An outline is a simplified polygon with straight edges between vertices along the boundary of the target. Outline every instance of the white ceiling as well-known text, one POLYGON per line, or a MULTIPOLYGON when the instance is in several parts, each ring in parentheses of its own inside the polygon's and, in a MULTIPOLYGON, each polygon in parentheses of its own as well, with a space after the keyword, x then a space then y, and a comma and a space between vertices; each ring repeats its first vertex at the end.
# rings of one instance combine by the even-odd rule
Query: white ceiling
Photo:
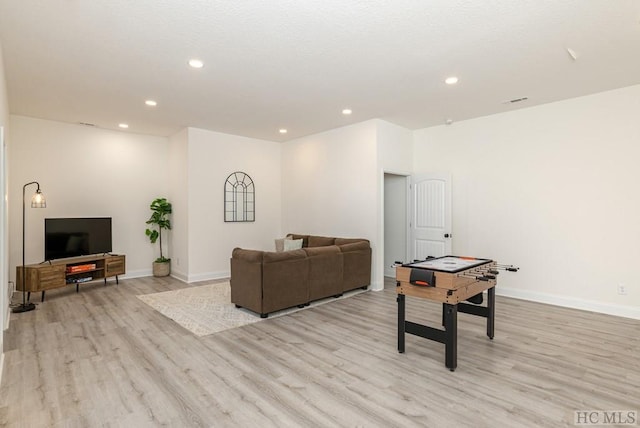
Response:
POLYGON ((376 117, 414 129, 522 108, 640 83, 640 0, 121 0, 0 0, 0 31, 11 113, 72 123, 88 122, 102 128, 117 129, 121 121, 130 124, 129 132, 166 136, 188 126, 280 142, 376 117), (201 70, 190 69, 186 62, 195 56, 206 63, 201 70), (450 87, 442 82, 451 74, 459 77, 459 84, 450 87), (527 96, 529 100, 512 105, 504 101, 527 96), (145 99, 157 100, 157 108, 145 106, 145 99), (346 106, 354 111, 350 117, 340 114, 346 106), (286 135, 279 134, 280 127, 290 130, 286 135), (578 57, 574 61, 567 48, 578 57))

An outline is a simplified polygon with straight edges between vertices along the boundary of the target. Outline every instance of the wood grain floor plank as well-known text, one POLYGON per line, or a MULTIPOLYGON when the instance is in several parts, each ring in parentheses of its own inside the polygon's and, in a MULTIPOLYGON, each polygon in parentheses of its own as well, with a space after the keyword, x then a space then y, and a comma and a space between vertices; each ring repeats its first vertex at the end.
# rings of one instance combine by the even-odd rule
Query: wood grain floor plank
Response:
MULTIPOLYGON (((452 427, 542 427, 573 426, 574 410, 640 410, 640 321, 632 320, 501 297, 497 297, 495 340, 487 339, 484 320, 465 314, 459 315, 458 368, 454 373, 444 367, 444 345, 407 334, 405 354, 397 353, 397 308, 394 281, 389 280, 383 292, 369 292, 284 316, 199 338, 137 299, 136 295, 179 289, 190 286, 168 277, 121 280, 119 285, 95 283, 83 285, 80 294, 70 288, 47 292, 47 300, 30 313, 13 314, 4 342, 5 362, 0 394, 0 425, 12 427, 143 427, 171 426, 190 427, 353 427, 452 427)), ((441 304, 407 297, 407 319, 437 327, 441 320, 441 304)))

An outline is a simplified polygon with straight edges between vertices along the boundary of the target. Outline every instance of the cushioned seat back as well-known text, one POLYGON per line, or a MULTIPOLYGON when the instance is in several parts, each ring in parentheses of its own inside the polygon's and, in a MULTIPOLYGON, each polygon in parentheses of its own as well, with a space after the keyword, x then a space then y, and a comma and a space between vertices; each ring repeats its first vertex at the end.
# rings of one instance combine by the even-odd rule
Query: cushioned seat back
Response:
POLYGON ((316 236, 310 235, 308 238, 308 247, 318 247, 329 246, 334 245, 335 239, 336 238, 330 237, 316 236))
POLYGON ((365 244, 370 245, 369 240, 365 239, 357 238, 336 238, 334 244, 340 246, 346 244, 348 244, 362 242, 367 243, 365 244))
POLYGON ((343 262, 343 254, 337 246, 333 245, 329 246, 309 247, 304 249, 308 257, 309 263, 309 292, 311 301, 331 296, 342 294, 343 262))
POLYGON ((309 266, 307 256, 304 250, 293 250, 281 253, 271 252, 265 252, 263 255, 262 278, 263 290, 262 289, 263 296, 262 313, 268 313, 273 311, 298 305, 309 303, 309 290, 307 285, 309 274, 309 266))
POLYGON ((371 271, 371 249, 368 241, 363 241, 348 243, 338 246, 343 254, 344 260, 343 283, 343 291, 348 291, 357 288, 364 287, 370 285, 371 271))

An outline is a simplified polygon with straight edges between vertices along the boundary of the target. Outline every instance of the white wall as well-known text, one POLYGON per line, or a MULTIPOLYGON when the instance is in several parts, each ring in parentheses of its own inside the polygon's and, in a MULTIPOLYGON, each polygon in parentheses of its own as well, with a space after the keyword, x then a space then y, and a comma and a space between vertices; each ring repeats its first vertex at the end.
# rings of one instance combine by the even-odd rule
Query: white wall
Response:
POLYGON ((2 376, 4 354, 3 341, 3 332, 8 326, 9 313, 8 306, 10 288, 8 284, 9 278, 8 265, 9 267, 8 244, 8 210, 7 203, 8 181, 7 161, 8 151, 8 132, 9 116, 8 99, 4 69, 2 45, 0 42, 0 134, 0 176, 0 309, 0 381, 2 376))
MULTIPOLYGON (((113 218, 113 252, 127 255, 127 277, 151 274, 151 264, 159 254, 158 245, 151 245, 144 233, 150 213, 149 204, 154 198, 167 195, 169 190, 169 176, 167 172, 169 144, 167 139, 18 116, 11 116, 10 189, 10 276, 15 279, 15 266, 21 264, 22 232, 22 185, 37 180, 47 201, 47 209, 31 209, 27 204, 26 221, 27 228, 26 263, 38 263, 44 259, 44 217, 83 217, 104 216, 113 218)), ((27 199, 35 192, 36 186, 27 187, 27 199)))
POLYGON ((414 171, 450 170, 453 178, 453 252, 497 259, 501 263, 514 263, 522 268, 518 274, 503 273, 500 278, 498 292, 507 295, 609 313, 640 318, 640 278, 636 273, 640 257, 640 200, 638 188, 640 181, 640 119, 640 85, 493 116, 415 131, 414 171), (617 295, 618 284, 624 284, 629 292, 626 296, 617 295))
POLYGON ((414 161, 413 150, 413 132, 406 128, 381 120, 376 120, 377 132, 377 140, 378 162, 379 167, 383 172, 404 175, 410 175, 412 171, 414 161))
POLYGON ((189 208, 188 185, 189 181, 188 158, 188 129, 186 128, 169 137, 169 157, 168 161, 169 183, 168 199, 172 206, 172 213, 170 217, 172 229, 168 234, 171 240, 171 246, 168 254, 171 259, 171 275, 184 281, 188 281, 189 269, 189 254, 188 250, 189 240, 189 208))
POLYGON ((188 232, 189 282, 213 278, 221 278, 230 276, 230 257, 234 247, 269 250, 274 250, 274 239, 282 235, 281 224, 281 209, 282 205, 281 186, 281 144, 273 142, 237 136, 193 128, 188 129, 188 232), (255 187, 255 222, 229 223, 224 222, 224 183, 229 174, 238 171, 245 172, 253 179, 255 187))
MULTIPOLYGON (((378 210, 378 173, 376 143, 377 128, 376 121, 369 121, 290 141, 283 144, 282 169, 282 186, 283 198, 282 221, 284 233, 294 233, 344 237, 357 237, 369 239, 374 253, 378 247, 377 224, 378 210)), ((382 276, 375 276, 376 260, 374 255, 372 282, 373 288, 382 287, 382 276)))
MULTIPOLYGON (((389 268, 388 258, 390 257, 396 260, 404 260, 403 257, 392 256, 392 254, 400 254, 398 247, 406 238, 406 230, 402 236, 397 235, 402 232, 398 231, 399 220, 392 218, 390 223, 384 216, 389 215, 399 217, 406 216, 406 204, 402 207, 394 204, 401 203, 397 198, 402 196, 385 192, 385 173, 397 174, 406 176, 410 175, 413 167, 413 134, 410 130, 382 120, 376 120, 377 134, 378 182, 377 197, 377 233, 379 245, 375 253, 376 261, 376 277, 381 278, 381 282, 376 289, 383 289, 382 279, 384 275, 395 276, 395 272, 389 268), (387 204, 386 197, 395 198, 392 204, 387 204), (397 226, 391 230, 386 230, 391 225, 397 226), (391 243, 387 246, 387 238, 392 239, 391 243), (395 206, 396 210, 390 211, 395 206)), ((387 189, 390 193, 392 189, 387 189)))

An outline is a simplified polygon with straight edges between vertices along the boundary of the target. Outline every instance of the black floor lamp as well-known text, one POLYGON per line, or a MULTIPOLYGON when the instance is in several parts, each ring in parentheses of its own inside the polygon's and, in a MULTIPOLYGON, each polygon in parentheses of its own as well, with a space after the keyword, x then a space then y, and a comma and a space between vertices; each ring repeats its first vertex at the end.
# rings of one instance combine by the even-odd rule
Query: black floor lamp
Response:
POLYGON ((25 199, 26 187, 32 184, 36 184, 37 188, 36 192, 33 196, 31 202, 31 208, 46 208, 46 202, 44 196, 41 192, 40 187, 38 182, 34 181, 28 183, 23 186, 23 198, 22 221, 22 269, 21 282, 23 297, 23 303, 13 308, 11 312, 18 313, 30 311, 35 309, 35 304, 31 302, 27 303, 26 298, 26 282, 25 259, 25 216, 26 218, 25 199))

